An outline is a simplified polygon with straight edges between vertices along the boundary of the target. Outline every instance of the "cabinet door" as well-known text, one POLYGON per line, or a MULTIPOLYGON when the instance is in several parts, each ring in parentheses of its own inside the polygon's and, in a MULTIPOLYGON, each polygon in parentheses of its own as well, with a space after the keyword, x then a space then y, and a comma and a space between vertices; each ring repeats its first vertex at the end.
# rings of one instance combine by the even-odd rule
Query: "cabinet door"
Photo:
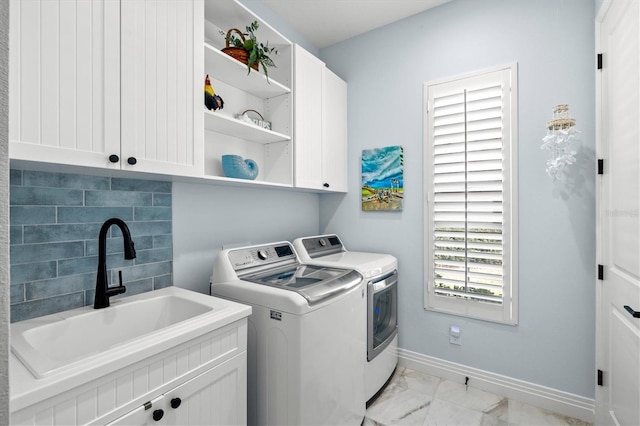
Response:
POLYGON ((203 114, 204 60, 202 51, 204 40, 204 0, 128 0, 121 3, 121 46, 122 52, 121 67, 122 105, 121 110, 122 128, 121 151, 123 169, 179 175, 203 175, 203 149, 204 127, 203 114))
POLYGON ((295 122, 294 129, 294 162, 295 186, 305 188, 322 188, 322 94, 323 71, 325 67, 324 63, 296 44, 294 51, 294 118, 295 122))
POLYGON ((247 364, 246 351, 206 372, 165 394, 166 404, 170 406, 167 410, 167 424, 182 425, 236 425, 247 424, 247 378, 246 374, 247 364))
POLYGON ((109 153, 119 152, 120 136, 120 89, 119 0, 50 0, 44 1, 12 0, 10 5, 9 110, 10 158, 15 159, 101 167, 120 167, 108 161, 109 153))
POLYGON ((347 188, 346 176, 347 172, 347 84, 333 72, 325 67, 323 83, 323 112, 322 117, 323 135, 322 168, 323 185, 327 190, 345 192, 347 188))
POLYGON ((247 366, 246 350, 231 359, 213 368, 178 386, 172 390, 135 409, 114 421, 108 426, 125 425, 156 425, 160 424, 175 425, 241 425, 247 423, 247 378, 246 374, 247 366))
POLYGON ((165 398, 164 396, 160 396, 149 403, 139 407, 110 423, 106 426, 130 426, 137 425, 141 426, 152 425, 164 425, 168 424, 166 417, 166 409, 165 398))

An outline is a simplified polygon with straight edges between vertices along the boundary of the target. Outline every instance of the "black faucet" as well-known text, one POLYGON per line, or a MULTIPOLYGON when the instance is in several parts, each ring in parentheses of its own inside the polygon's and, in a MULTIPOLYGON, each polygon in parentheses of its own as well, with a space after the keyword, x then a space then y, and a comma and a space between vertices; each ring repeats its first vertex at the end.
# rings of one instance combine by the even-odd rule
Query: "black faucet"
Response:
POLYGON ((118 218, 111 218, 104 222, 100 230, 99 237, 99 252, 98 267, 95 294, 94 309, 107 308, 110 304, 109 297, 126 292, 126 288, 122 283, 122 275, 119 273, 119 285, 114 287, 108 287, 106 261, 106 238, 107 232, 112 225, 117 225, 122 232, 124 243, 124 255, 125 259, 134 259, 136 255, 134 243, 131 239, 130 232, 124 221, 118 218))

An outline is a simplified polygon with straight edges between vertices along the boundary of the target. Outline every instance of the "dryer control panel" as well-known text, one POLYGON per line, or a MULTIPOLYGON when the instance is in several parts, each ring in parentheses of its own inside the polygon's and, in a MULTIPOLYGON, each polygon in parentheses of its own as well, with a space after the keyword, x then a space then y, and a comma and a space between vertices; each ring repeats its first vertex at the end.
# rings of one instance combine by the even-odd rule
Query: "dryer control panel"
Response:
POLYGON ((310 258, 314 258, 344 251, 343 245, 337 235, 324 235, 322 236, 312 237, 303 239, 302 243, 310 258))
POLYGON ((230 262, 235 271, 244 270, 250 268, 268 265, 272 265, 279 262, 289 263, 297 260, 294 249, 289 242, 282 243, 248 247, 229 251, 228 256, 230 262))

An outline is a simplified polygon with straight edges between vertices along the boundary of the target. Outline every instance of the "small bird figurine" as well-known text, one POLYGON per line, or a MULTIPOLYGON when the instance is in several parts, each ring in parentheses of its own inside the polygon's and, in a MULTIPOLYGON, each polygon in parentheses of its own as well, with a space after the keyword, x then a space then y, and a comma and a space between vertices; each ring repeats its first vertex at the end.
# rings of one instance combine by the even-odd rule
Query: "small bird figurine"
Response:
POLYGON ((224 103, 223 99, 218 95, 217 96, 211 85, 210 80, 207 74, 205 80, 204 93, 204 103, 208 110, 212 110, 223 109, 224 103))

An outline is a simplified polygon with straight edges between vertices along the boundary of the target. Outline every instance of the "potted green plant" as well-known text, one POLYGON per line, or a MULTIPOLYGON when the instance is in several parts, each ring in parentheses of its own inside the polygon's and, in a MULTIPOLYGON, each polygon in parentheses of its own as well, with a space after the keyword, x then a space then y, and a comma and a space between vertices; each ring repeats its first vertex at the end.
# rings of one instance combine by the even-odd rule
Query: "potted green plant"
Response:
POLYGON ((250 26, 246 26, 246 32, 244 33, 237 29, 233 28, 227 31, 225 38, 226 47, 222 49, 223 52, 246 64, 248 69, 248 75, 252 68, 258 72, 260 65, 268 81, 268 72, 267 67, 274 67, 276 66, 270 55, 274 55, 278 53, 275 47, 268 47, 268 40, 266 44, 258 42, 255 33, 259 26, 258 21, 253 21, 250 26), (233 33, 238 33, 238 37, 233 33))

